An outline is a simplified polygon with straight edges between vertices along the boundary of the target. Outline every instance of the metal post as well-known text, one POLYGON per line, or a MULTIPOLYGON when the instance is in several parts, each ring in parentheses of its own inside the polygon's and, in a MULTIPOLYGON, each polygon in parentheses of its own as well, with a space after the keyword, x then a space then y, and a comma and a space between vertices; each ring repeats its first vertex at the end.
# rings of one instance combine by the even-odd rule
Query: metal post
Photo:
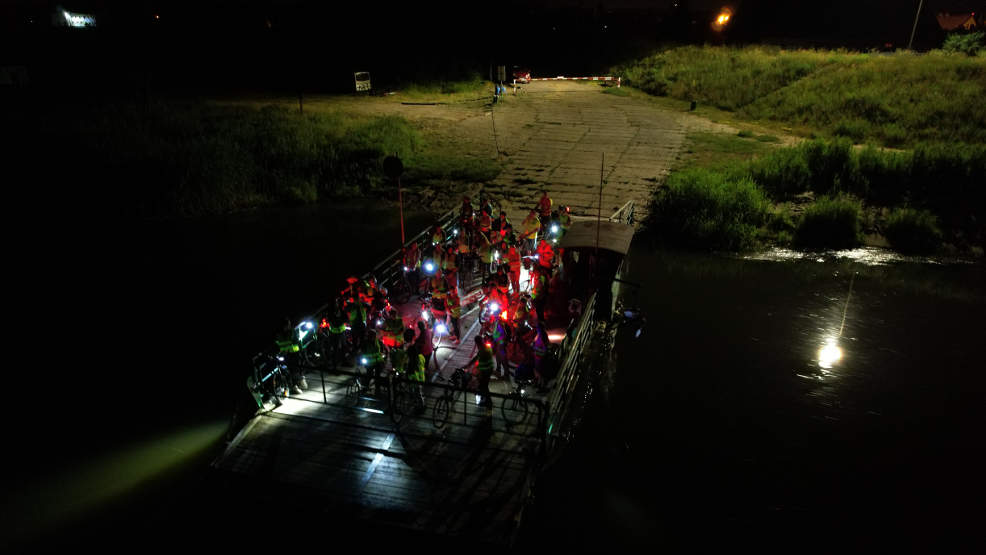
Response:
POLYGON ((400 222, 401 228, 401 242, 402 248, 406 244, 405 236, 405 232, 403 216, 403 210, 402 191, 400 183, 400 178, 398 175, 397 180, 397 184, 399 195, 400 222))
POLYGON ((323 403, 327 404, 327 397, 325 388, 324 375, 324 371, 321 367, 319 370, 320 374, 321 384, 323 396, 323 403))
POLYGON ((495 122, 494 111, 493 107, 495 104, 491 106, 491 117, 493 133, 494 134, 495 146, 497 154, 497 158, 499 161, 500 154, 497 135, 495 128, 495 122))
POLYGON ((596 245, 595 249, 597 260, 598 258, 599 243, 601 220, 602 194, 605 162, 605 154, 603 151, 602 158, 600 175, 599 198, 599 204, 597 212, 597 222, 596 245))
POLYGON ((908 50, 912 49, 913 40, 916 30, 916 28, 921 10, 923 6, 923 0, 920 0, 918 8, 916 13, 911 35, 908 46, 908 50))

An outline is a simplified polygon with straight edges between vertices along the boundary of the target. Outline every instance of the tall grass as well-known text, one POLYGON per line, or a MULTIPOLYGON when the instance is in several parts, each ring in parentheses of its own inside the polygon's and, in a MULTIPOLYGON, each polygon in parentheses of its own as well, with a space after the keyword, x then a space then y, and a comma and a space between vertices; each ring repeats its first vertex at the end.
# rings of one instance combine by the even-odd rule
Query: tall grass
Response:
POLYGON ((933 252, 940 247, 942 240, 942 234, 938 226, 937 219, 933 214, 925 210, 917 210, 909 208, 897 208, 892 211, 886 220, 884 233, 892 247, 902 252, 909 253, 922 253, 933 252))
POLYGON ((859 200, 846 195, 838 194, 833 196, 823 195, 806 209, 794 235, 794 241, 796 245, 813 248, 844 248, 858 245, 861 239, 861 223, 862 205, 859 200))
MULTIPOLYGON (((684 179, 705 182, 749 180, 776 202, 785 202, 809 192, 821 198, 802 218, 802 226, 794 235, 795 242, 805 246, 820 247, 837 247, 853 245, 859 232, 858 215, 863 203, 872 208, 909 206, 918 212, 898 214, 892 227, 901 230, 895 243, 907 251, 915 243, 919 249, 926 249, 929 242, 946 238, 958 246, 970 247, 983 244, 986 234, 986 145, 948 144, 922 144, 912 151, 892 151, 873 148, 856 149, 846 140, 818 140, 805 142, 795 147, 770 150, 751 161, 734 159, 710 166, 700 177, 686 171, 673 174, 669 183, 676 183, 676 174, 684 179), (857 212, 857 217, 849 217, 851 211, 857 212)), ((765 234, 788 237, 790 230, 785 218, 769 220, 765 234)), ((695 207, 679 202, 682 210, 695 210, 695 207)), ((740 141, 744 139, 725 135, 723 140, 740 141)))
POLYGON ((719 172, 696 168, 675 173, 670 176, 666 186, 658 191, 651 204, 647 227, 653 238, 658 242, 690 248, 704 249, 743 250, 755 246, 757 228, 764 222, 768 208, 768 202, 760 189, 749 179, 734 180, 719 172))
POLYGON ((982 98, 986 97, 986 58, 944 53, 875 55, 836 51, 785 50, 761 47, 732 48, 690 46, 663 51, 613 69, 628 84, 652 94, 699 102, 735 112, 742 117, 810 128, 829 136, 842 136, 857 142, 876 141, 888 146, 912 146, 922 142, 953 141, 975 144, 986 143, 986 111, 982 110, 982 98))
MULTIPOLYGON (((442 156, 442 162, 431 161, 418 131, 399 116, 372 117, 340 113, 312 113, 301 115, 279 107, 250 108, 201 104, 158 103, 143 111, 132 105, 99 106, 92 109, 48 114, 30 133, 42 156, 62 161, 66 166, 84 168, 85 180, 100 184, 89 194, 102 198, 102 203, 135 215, 161 217, 223 213, 275 202, 313 202, 321 198, 367 195, 391 184, 382 173, 381 159, 395 152, 404 159, 406 167, 420 179, 437 176, 447 179, 491 179, 499 169, 456 156, 442 156), (471 170, 478 165, 483 171, 471 170)), ((56 167, 50 180, 61 183, 70 178, 56 167)))

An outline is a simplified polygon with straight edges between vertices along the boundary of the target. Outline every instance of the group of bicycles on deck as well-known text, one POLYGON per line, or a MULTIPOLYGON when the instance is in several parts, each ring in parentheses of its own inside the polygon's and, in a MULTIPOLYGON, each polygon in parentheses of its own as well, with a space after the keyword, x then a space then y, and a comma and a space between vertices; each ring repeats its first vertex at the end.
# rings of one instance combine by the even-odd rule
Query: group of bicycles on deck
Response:
MULTIPOLYGON (((424 414, 427 405, 423 385, 428 362, 443 341, 459 343, 460 287, 460 274, 483 272, 479 335, 494 354, 499 378, 510 374, 510 362, 515 362, 514 386, 501 405, 502 416, 509 425, 524 422, 533 405, 527 393, 536 387, 544 389, 543 368, 550 346, 543 322, 543 304, 554 255, 551 245, 557 242, 561 222, 570 223, 567 206, 562 208, 565 218, 546 210, 551 203, 546 191, 523 225, 519 240, 503 211, 494 222, 492 200, 481 196, 478 214, 466 197, 456 225, 449 235, 436 223, 421 252, 414 241, 405 248, 402 259, 405 280, 390 280, 394 299, 405 307, 407 299, 416 295, 421 302, 421 315, 412 314, 418 328, 407 327, 398 307, 391 304, 387 289, 374 278, 347 278, 347 286, 314 318, 294 325, 286 318, 276 340, 276 348, 256 356, 248 386, 261 408, 270 400, 279 406, 279 396, 301 395, 306 387, 305 370, 336 370, 351 363, 357 370, 346 388, 346 398, 357 405, 372 394, 378 400, 386 389, 393 419, 400 420, 407 414, 424 414), (519 279, 521 263, 532 277, 527 291, 521 291, 519 279)), ((432 382, 445 381, 431 408, 435 427, 445 426, 461 391, 474 391, 479 371, 458 367, 447 380, 436 374, 432 382)))

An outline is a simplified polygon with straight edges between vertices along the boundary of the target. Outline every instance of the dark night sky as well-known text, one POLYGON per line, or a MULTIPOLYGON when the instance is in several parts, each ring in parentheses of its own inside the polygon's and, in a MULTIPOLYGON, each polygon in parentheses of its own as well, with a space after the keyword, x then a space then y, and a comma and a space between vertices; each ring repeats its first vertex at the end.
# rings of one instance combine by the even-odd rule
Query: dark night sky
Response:
MULTIPOLYGON (((674 12, 673 0, 504 0, 492 3, 445 0, 424 2, 331 2, 308 0, 0 0, 0 65, 29 65, 33 81, 63 76, 84 66, 89 73, 105 72, 94 80, 105 83, 111 78, 126 79, 150 71, 159 86, 211 84, 262 88, 296 86, 332 90, 324 75, 339 75, 363 68, 402 78, 427 78, 495 63, 534 65, 546 71, 579 71, 610 66, 634 52, 631 48, 647 42, 721 42, 723 37, 710 32, 706 23, 720 6, 731 5, 736 13, 723 39, 732 44, 771 42, 788 46, 869 48, 906 46, 918 0, 834 0, 823 2, 798 2, 787 0, 677 0, 688 13, 674 12), (50 29, 50 15, 59 5, 71 11, 95 13, 100 27, 94 30, 50 29)), ((914 47, 921 49, 938 46, 943 38, 933 16, 938 10, 986 9, 986 0, 926 0, 914 47)))

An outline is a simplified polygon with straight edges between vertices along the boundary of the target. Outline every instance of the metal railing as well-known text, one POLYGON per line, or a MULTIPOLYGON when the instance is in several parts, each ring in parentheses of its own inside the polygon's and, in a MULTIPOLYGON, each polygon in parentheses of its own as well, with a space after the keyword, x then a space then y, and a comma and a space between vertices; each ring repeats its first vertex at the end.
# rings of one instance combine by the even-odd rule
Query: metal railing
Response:
MULTIPOLYGON (((560 348, 559 357, 561 361, 556 381, 547 399, 543 401, 532 398, 526 400, 530 407, 537 407, 538 428, 543 438, 562 437, 566 432, 559 429, 568 416, 573 394, 584 374, 582 366, 596 320, 595 309, 597 295, 593 294, 582 311, 582 316, 573 334, 567 335, 560 348)), ((360 277, 365 280, 373 277, 384 287, 390 288, 399 280, 403 280, 403 249, 397 249, 360 277)), ((634 201, 630 200, 610 216, 606 220, 634 225, 634 201)), ((442 215, 436 222, 445 230, 445 242, 454 238, 453 230, 457 224, 457 211, 453 209, 442 215)), ((416 243, 421 247, 430 247, 430 227, 412 237, 404 246, 416 243)), ((429 383, 420 386, 432 390, 437 388, 447 390, 453 386, 429 383)), ((315 320, 328 311, 328 304, 320 307, 314 316, 315 320)), ((490 393, 491 399, 509 399, 510 395, 490 393)), ((462 414, 464 422, 468 420, 468 408, 464 404, 462 414)), ((341 371, 333 371, 340 375, 346 374, 355 379, 356 373, 341 371)), ((324 368, 318 368, 323 386, 325 382, 324 368)), ((323 389, 323 403, 330 404, 327 395, 323 389)), ((317 370, 313 366, 308 370, 317 370)))
POLYGON ((631 199, 625 203, 622 207, 612 214, 608 219, 610 221, 624 223, 627 225, 634 225, 635 221, 634 219, 635 201, 631 199))

